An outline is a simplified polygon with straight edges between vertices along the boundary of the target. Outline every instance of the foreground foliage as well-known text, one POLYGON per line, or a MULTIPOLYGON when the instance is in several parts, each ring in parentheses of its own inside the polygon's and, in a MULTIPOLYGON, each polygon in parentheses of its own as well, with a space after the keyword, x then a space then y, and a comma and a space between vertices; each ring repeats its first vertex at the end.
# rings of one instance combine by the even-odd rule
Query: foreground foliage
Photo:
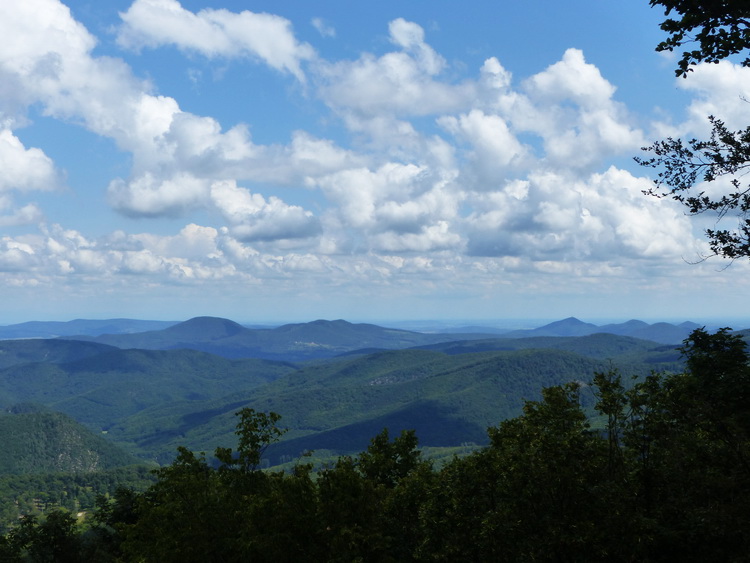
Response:
POLYGON ((733 259, 750 256, 750 186, 744 181, 744 176, 750 166, 750 127, 736 131, 729 130, 719 118, 709 116, 712 132, 709 140, 692 139, 688 141, 670 138, 656 142, 643 149, 655 155, 649 159, 636 158, 637 163, 659 170, 653 187, 644 193, 660 198, 668 197, 682 204, 690 215, 708 214, 714 217, 717 223, 727 215, 736 215, 737 227, 705 230, 713 255, 733 259), (708 187, 711 183, 724 181, 728 189, 717 195, 708 187))
POLYGON ((657 46, 657 51, 670 51, 685 49, 674 74, 685 77, 698 62, 716 63, 733 55, 742 54, 746 57, 740 62, 743 67, 750 67, 750 59, 745 52, 750 44, 750 8, 745 0, 723 0, 719 2, 712 0, 650 0, 650 6, 663 8, 665 15, 670 16, 661 23, 660 28, 669 36, 657 46), (695 49, 687 49, 689 45, 695 49))
MULTIPOLYGON (((732 259, 750 257, 750 188, 745 177, 750 161, 750 126, 735 131, 727 127, 721 118, 708 115, 712 131, 708 140, 670 138, 656 142, 643 149, 653 154, 651 158, 636 158, 636 162, 659 171, 654 186, 645 193, 661 198, 668 197, 683 205, 690 215, 704 214, 719 222, 728 215, 736 217, 737 225, 730 228, 705 229, 712 254, 732 259)), ((744 67, 750 67, 750 6, 746 0, 650 0, 650 6, 663 8, 667 17, 659 27, 669 35, 657 47, 657 51, 671 51, 684 49, 675 71, 676 75, 684 77, 699 63, 717 63, 736 54, 745 58, 739 63, 744 67)))
POLYGON ((291 472, 266 472, 259 469, 264 449, 280 437, 279 416, 243 409, 238 414, 238 450, 219 448, 213 461, 182 448, 173 464, 156 471, 157 482, 142 494, 121 487, 111 498, 100 498, 94 516, 84 525, 62 511, 52 512, 43 519, 26 518, 0 541, 0 561, 379 561, 745 561, 750 543, 744 533, 750 523, 750 369, 744 341, 724 329, 712 335, 698 329, 684 344, 687 369, 681 374, 650 376, 625 384, 616 369, 596 374, 589 384, 573 383, 545 389, 541 401, 527 402, 522 415, 489 429, 490 446, 436 469, 421 456, 413 430, 391 438, 387 429, 373 438, 368 449, 355 457, 343 457, 317 472, 301 459, 291 472), (593 430, 581 404, 586 394, 592 394, 603 429, 593 430))
POLYGON ((0 533, 6 533, 24 516, 32 516, 43 519, 45 513, 61 510, 69 513, 90 512, 95 508, 98 497, 112 495, 119 488, 124 487, 141 491, 151 486, 156 480, 152 472, 152 466, 136 465, 107 470, 85 473, 40 473, 20 475, 0 475, 0 533))

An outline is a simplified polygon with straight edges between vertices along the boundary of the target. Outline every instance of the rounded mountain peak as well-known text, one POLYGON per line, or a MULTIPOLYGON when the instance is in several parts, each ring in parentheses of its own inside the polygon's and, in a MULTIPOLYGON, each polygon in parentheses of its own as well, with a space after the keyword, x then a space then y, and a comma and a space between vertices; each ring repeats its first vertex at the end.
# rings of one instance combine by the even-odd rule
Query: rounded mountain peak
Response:
POLYGON ((246 330, 242 325, 228 319, 213 317, 204 316, 193 318, 168 328, 162 331, 177 336, 201 339, 210 338, 220 338, 232 336, 246 330))

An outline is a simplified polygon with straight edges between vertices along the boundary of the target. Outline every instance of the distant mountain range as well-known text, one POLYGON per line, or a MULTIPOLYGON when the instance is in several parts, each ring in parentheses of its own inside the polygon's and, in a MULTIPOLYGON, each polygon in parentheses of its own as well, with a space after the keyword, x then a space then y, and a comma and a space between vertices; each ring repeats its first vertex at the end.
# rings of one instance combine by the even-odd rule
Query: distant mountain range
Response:
POLYGON ((702 326, 692 322, 684 322, 678 325, 662 322, 651 324, 638 320, 630 320, 623 323, 598 326, 594 324, 581 321, 573 316, 535 329, 505 332, 502 336, 508 338, 517 338, 543 336, 585 336, 597 333, 605 333, 626 336, 668 344, 679 344, 694 330, 702 326))
POLYGON ((52 338, 77 335, 97 336, 103 334, 124 334, 163 329, 178 323, 178 321, 160 321, 119 318, 120 319, 94 320, 78 319, 70 321, 32 321, 4 326, 0 326, 0 339, 41 338, 52 338))
POLYGON ((34 321, 0 327, 0 339, 43 338, 71 337, 77 339, 89 339, 123 348, 167 349, 202 343, 204 351, 219 352, 226 356, 235 357, 238 350, 247 349, 263 350, 264 358, 276 359, 294 347, 300 356, 329 356, 356 349, 372 348, 395 349, 444 341, 492 337, 519 338, 541 336, 583 336, 601 332, 673 344, 682 342, 699 324, 688 321, 677 325, 663 322, 651 324, 638 320, 630 320, 624 323, 601 325, 583 322, 573 317, 550 323, 534 329, 514 330, 480 326, 465 326, 434 331, 385 328, 371 324, 353 324, 343 320, 319 320, 307 323, 289 324, 274 328, 251 328, 226 319, 211 317, 197 317, 184 322, 125 319, 54 321, 34 321))
POLYGON ((256 358, 295 362, 318 359, 329 358, 356 350, 369 349, 400 349, 460 339, 483 338, 488 334, 430 334, 386 328, 370 324, 355 324, 342 320, 318 320, 306 323, 284 325, 273 329, 250 329, 230 320, 212 317, 198 317, 160 330, 129 334, 106 334, 98 336, 69 336, 65 338, 89 341, 125 349, 156 349, 163 350, 186 349, 198 350, 228 358, 256 358))
MULTIPOLYGON (((312 322, 286 325, 270 329, 250 329, 230 320, 212 317, 197 317, 162 329, 136 333, 105 334, 97 336, 69 336, 65 338, 83 340, 128 349, 194 349, 228 358, 254 358, 296 362, 334 357, 339 355, 428 346, 446 342, 497 339, 586 336, 598 333, 605 333, 641 339, 664 344, 680 344, 699 324, 687 322, 677 325, 666 323, 649 324, 637 320, 602 326, 586 323, 572 317, 534 329, 513 331, 502 334, 483 333, 426 333, 380 327, 372 324, 355 324, 342 320, 317 320, 312 322)), ((498 343, 491 349, 502 349, 502 344, 498 343)))

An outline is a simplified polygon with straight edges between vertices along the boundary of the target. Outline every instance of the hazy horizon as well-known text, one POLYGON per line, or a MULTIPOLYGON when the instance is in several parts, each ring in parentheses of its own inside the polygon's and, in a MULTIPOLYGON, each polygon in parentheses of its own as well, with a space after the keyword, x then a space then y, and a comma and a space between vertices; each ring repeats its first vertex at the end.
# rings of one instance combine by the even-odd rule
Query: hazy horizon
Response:
MULTIPOLYGON (((302 324, 322 320, 331 321, 342 320, 355 324, 363 323, 419 332, 437 330, 448 330, 452 328, 479 327, 502 330, 519 330, 534 329, 572 317, 558 318, 470 319, 388 319, 366 318, 343 318, 275 319, 255 319, 251 320, 213 315, 200 315, 209 317, 224 318, 248 327, 266 327, 271 328, 291 324, 302 324)), ((625 323, 631 320, 636 320, 651 324, 663 322, 678 325, 685 323, 693 323, 704 326, 709 330, 715 330, 721 327, 729 327, 736 330, 750 328, 750 318, 741 317, 729 318, 644 318, 640 317, 620 318, 583 318, 573 315, 579 321, 600 326, 625 323)), ((0 328, 31 322, 45 322, 102 321, 120 319, 143 321, 156 321, 180 323, 196 317, 182 318, 135 318, 124 315, 112 317, 82 317, 59 319, 44 319, 40 318, 28 319, 16 322, 7 322, 0 320, 0 328)))

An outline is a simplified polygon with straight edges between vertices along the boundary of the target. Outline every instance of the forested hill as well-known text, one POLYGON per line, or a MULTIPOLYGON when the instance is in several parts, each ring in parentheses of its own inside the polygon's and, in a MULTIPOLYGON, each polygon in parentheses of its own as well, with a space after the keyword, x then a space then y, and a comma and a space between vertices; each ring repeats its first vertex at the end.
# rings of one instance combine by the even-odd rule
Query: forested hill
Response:
POLYGON ((193 350, 124 350, 106 346, 101 353, 78 358, 72 361, 56 363, 41 361, 13 365, 0 370, 0 406, 8 407, 16 403, 31 402, 43 404, 52 409, 64 412, 97 431, 106 430, 125 418, 148 408, 183 401, 191 402, 215 398, 264 384, 297 368, 291 364, 252 359, 232 360, 193 350))
POLYGON ((571 337, 548 337, 542 336, 519 338, 504 337, 500 338, 465 340, 438 343, 419 347, 420 349, 438 351, 451 355, 481 352, 541 349, 563 350, 598 359, 617 360, 618 365, 622 366, 631 362, 640 363, 658 363, 679 361, 680 353, 675 345, 658 345, 654 342, 631 337, 602 333, 596 333, 587 336, 571 337))
POLYGON ((34 412, 6 413, 0 414, 0 449, 3 453, 0 457, 0 475, 55 472, 76 473, 84 473, 139 463, 138 459, 126 453, 109 441, 95 434, 68 416, 61 413, 42 411, 34 412))
POLYGON ((56 339, 21 339, 19 340, 0 340, 0 369, 19 364, 41 362, 58 364, 87 358, 117 349, 112 346, 92 342, 72 341, 56 339))
MULTIPOLYGON (((240 405, 282 413, 289 431, 268 453, 270 463, 277 464, 285 457, 296 457, 305 450, 328 450, 336 454, 356 452, 366 446, 369 437, 388 426, 394 432, 404 429, 416 429, 423 446, 457 446, 466 442, 484 443, 487 439, 486 428, 520 413, 524 399, 538 399, 543 387, 574 381, 590 382, 595 372, 608 370, 619 359, 623 359, 624 374, 644 376, 654 369, 678 370, 681 366, 674 351, 636 354, 635 350, 647 347, 643 341, 627 339, 631 346, 623 348, 620 355, 597 354, 592 341, 583 345, 584 353, 570 350, 533 349, 454 354, 425 350, 384 351, 357 357, 335 359, 307 366, 256 388, 206 401, 173 403, 156 406, 131 417, 111 429, 113 438, 134 444, 142 451, 158 456, 160 452, 174 452, 178 445, 205 451, 215 445, 232 445, 234 413, 240 405), (663 362, 655 361, 663 354, 663 362)), ((622 338, 604 335, 592 338, 605 350, 611 350, 610 341, 622 338)), ((592 394, 582 394, 582 401, 593 401, 592 394)))

